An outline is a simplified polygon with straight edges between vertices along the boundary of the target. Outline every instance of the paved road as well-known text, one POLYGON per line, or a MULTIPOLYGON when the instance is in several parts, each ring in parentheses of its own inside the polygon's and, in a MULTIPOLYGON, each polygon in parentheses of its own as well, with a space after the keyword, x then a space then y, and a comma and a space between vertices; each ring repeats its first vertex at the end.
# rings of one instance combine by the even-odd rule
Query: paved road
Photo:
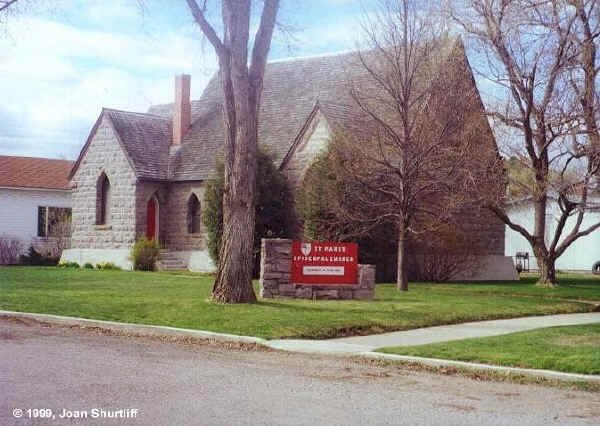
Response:
POLYGON ((269 342, 272 347, 283 350, 290 350, 311 353, 327 352, 356 353, 374 350, 385 347, 418 345, 479 337, 493 336, 548 327, 600 323, 600 312, 588 313, 565 314, 541 316, 474 322, 424 328, 364 336, 356 336, 318 341, 308 340, 279 340, 269 342))
POLYGON ((600 424, 600 394, 563 390, 548 387, 479 381, 458 377, 418 372, 395 366, 377 366, 364 362, 318 356, 249 350, 199 343, 177 343, 148 338, 118 336, 74 328, 42 326, 36 323, 2 319, 0 323, 0 425, 51 424, 75 424, 75 422, 13 419, 12 409, 52 408, 57 415, 65 408, 72 410, 87 410, 91 417, 93 408, 102 408, 108 413, 119 409, 138 408, 138 418, 123 420, 79 420, 80 424, 208 425, 269 424, 327 424, 424 424, 457 425, 600 424))

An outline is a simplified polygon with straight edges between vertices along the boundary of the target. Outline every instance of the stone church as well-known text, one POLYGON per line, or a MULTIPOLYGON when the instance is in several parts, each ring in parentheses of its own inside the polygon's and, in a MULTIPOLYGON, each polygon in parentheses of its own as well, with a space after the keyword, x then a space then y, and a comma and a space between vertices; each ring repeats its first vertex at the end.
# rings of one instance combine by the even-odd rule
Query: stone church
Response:
MULTIPOLYGON (((72 248, 63 252, 63 260, 81 263, 108 261, 127 269, 131 268, 129 253, 134 242, 143 236, 159 240, 164 247, 161 262, 164 268, 183 268, 195 271, 213 271, 215 267, 208 254, 206 233, 202 223, 203 198, 205 181, 213 176, 216 158, 221 154, 225 135, 220 100, 220 89, 218 77, 211 79, 199 100, 190 100, 190 76, 183 75, 175 77, 175 98, 173 103, 152 106, 144 113, 104 108, 94 125, 69 176, 72 189, 72 248)), ((286 174, 293 190, 301 185, 304 174, 316 156, 326 148, 332 134, 337 129, 352 129, 353 102, 348 85, 348 72, 359 78, 360 69, 348 65, 355 53, 274 61, 267 64, 261 103, 258 139, 261 149, 270 155, 278 168, 286 174)), ((480 253, 485 265, 465 278, 480 279, 514 279, 514 270, 511 259, 504 256, 505 227, 490 213, 481 211, 474 214, 473 230, 485 243, 480 253)), ((445 59, 460 63, 459 71, 451 76, 474 86, 474 79, 460 40, 454 40, 438 53, 445 59)), ((495 141, 490 130, 481 139, 492 151, 497 152, 495 141)))

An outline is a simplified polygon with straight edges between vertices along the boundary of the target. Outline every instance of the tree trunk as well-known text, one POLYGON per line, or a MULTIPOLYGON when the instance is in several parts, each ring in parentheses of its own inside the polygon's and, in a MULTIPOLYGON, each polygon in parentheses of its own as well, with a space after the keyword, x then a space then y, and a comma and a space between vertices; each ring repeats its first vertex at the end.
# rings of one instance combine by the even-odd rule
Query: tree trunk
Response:
POLYGON ((228 211, 228 220, 224 222, 223 236, 220 251, 219 265, 212 295, 214 301, 222 303, 249 303, 256 302, 256 297, 252 285, 252 270, 253 260, 252 255, 253 251, 254 209, 253 202, 250 206, 246 203, 235 202, 231 195, 224 196, 224 211, 228 211))
POLYGON ((540 276, 538 282, 537 280, 536 286, 541 287, 548 287, 552 288, 558 286, 558 281, 556 277, 555 259, 551 257, 546 255, 547 256, 538 257, 536 256, 537 261, 540 272, 540 276))
POLYGON ((226 118, 226 124, 228 128, 226 145, 224 190, 223 199, 223 233, 219 256, 219 264, 212 296, 214 301, 222 303, 248 303, 257 302, 252 283, 253 249, 255 222, 255 202, 254 195, 256 183, 256 162, 257 142, 258 100, 250 95, 251 88, 247 78, 234 78, 232 87, 223 90, 232 90, 237 101, 234 124, 226 118))
POLYGON ((408 291, 408 277, 407 264, 406 241, 406 232, 404 227, 400 226, 398 237, 397 264, 397 286, 398 290, 403 291, 408 291))
POLYGON ((245 303, 257 301, 252 284, 253 244, 255 225, 255 205, 257 134, 259 109, 263 78, 279 5, 279 0, 265 0, 258 28, 255 34, 249 61, 250 18, 253 3, 249 0, 221 1, 221 15, 223 23, 222 40, 205 16, 206 1, 200 8, 196 0, 187 0, 188 6, 196 22, 208 40, 213 46, 219 60, 219 68, 223 97, 224 119, 226 130, 224 153, 223 218, 223 229, 217 274, 213 289, 213 300, 222 303, 245 303))
POLYGON ((555 258, 549 254, 545 243, 546 229, 547 196, 544 192, 543 195, 539 196, 534 202, 534 238, 533 249, 540 272, 540 277, 536 285, 540 287, 555 287, 559 283, 556 277, 555 264, 555 258))

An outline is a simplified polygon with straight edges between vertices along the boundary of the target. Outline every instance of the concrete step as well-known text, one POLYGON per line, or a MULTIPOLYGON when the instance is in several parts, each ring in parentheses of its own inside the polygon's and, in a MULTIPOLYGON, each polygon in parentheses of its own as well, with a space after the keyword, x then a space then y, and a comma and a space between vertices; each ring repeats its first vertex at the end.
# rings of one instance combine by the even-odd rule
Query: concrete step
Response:
POLYGON ((187 266, 185 262, 178 257, 178 255, 165 249, 160 251, 160 257, 157 263, 157 269, 164 271, 168 271, 187 270, 187 266))
POLYGON ((178 259, 160 259, 159 261, 164 264, 170 264, 168 265, 174 264, 178 264, 185 265, 185 262, 182 261, 178 259))
POLYGON ((161 261, 171 261, 184 262, 178 257, 164 257, 162 256, 158 259, 161 261))
POLYGON ((180 264, 167 264, 159 262, 158 261, 156 265, 158 270, 163 271, 174 271, 187 270, 187 269, 186 265, 182 263, 180 264))

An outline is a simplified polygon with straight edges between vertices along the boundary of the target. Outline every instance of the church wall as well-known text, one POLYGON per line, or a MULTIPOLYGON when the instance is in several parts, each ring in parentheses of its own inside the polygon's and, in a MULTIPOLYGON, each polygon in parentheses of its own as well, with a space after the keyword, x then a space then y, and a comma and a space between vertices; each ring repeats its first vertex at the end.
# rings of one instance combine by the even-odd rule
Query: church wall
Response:
POLYGON ((134 243, 135 237, 136 215, 131 213, 136 210, 136 177, 120 145, 110 122, 107 118, 103 117, 75 175, 72 180, 75 186, 72 192, 72 249, 127 249, 134 243), (110 183, 110 216, 105 225, 96 225, 97 191, 97 180, 102 173, 106 174, 110 183))
POLYGON ((292 155, 284 166, 283 171, 288 179, 291 189, 296 193, 301 186, 304 176, 310 166, 320 153, 326 150, 329 144, 331 134, 331 130, 325 118, 322 114, 318 113, 309 126, 303 138, 299 142, 292 155))
POLYGON ((204 214, 204 183, 197 181, 193 182, 183 182, 170 184, 166 195, 166 204, 167 218, 165 222, 160 221, 163 226, 164 232, 163 236, 166 246, 169 250, 190 251, 207 250, 207 236, 204 224, 201 224, 201 232, 194 234, 188 233, 188 202, 192 194, 195 194, 200 202, 201 214, 204 214))

